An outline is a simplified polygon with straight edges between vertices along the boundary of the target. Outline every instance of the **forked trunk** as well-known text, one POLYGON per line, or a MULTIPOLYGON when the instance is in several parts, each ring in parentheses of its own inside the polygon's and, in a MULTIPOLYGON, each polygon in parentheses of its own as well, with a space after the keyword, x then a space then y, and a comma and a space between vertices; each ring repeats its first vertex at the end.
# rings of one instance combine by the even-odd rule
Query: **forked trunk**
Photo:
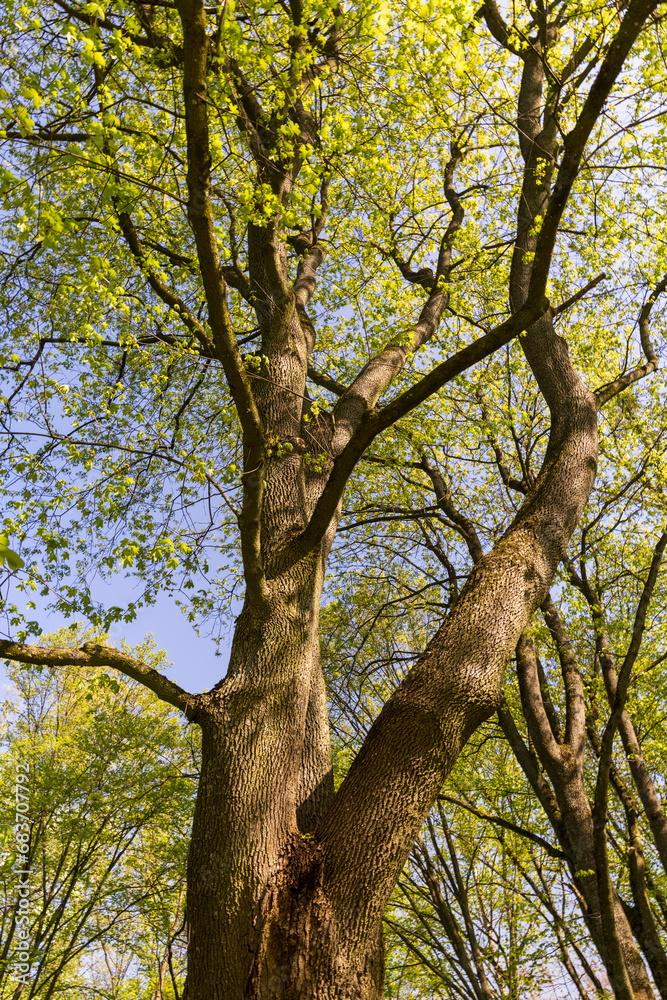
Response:
POLYGON ((346 969, 340 939, 346 936, 345 921, 329 907, 322 883, 322 858, 312 834, 334 798, 324 685, 319 664, 317 628, 323 569, 314 559, 294 570, 283 582, 283 593, 262 616, 246 607, 237 622, 228 676, 203 699, 196 718, 203 732, 201 781, 197 800, 188 867, 189 966, 187 1000, 240 1000, 355 997, 361 1000, 376 1000, 382 993, 382 950, 379 929, 360 968, 346 969))

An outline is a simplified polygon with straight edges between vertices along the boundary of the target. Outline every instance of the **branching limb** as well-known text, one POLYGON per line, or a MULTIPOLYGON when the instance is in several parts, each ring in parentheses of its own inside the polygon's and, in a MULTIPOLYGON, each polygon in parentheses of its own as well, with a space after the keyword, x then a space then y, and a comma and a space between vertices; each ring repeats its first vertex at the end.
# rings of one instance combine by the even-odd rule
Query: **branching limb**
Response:
POLYGON ((624 1000, 630 1000, 633 996, 617 933, 614 913, 613 890, 606 843, 607 806, 614 738, 625 704, 633 666, 640 648, 648 606, 656 584, 662 558, 667 542, 667 532, 664 532, 656 545, 650 569, 636 613, 631 642, 619 674, 612 711, 600 742, 599 764, 595 790, 593 811, 595 855, 602 922, 610 965, 613 972, 615 993, 624 1000))
POLYGON ((57 667, 62 666, 78 666, 111 667, 145 686, 162 700, 182 711, 188 719, 194 720, 197 696, 192 695, 153 668, 121 651, 95 643, 87 642, 81 648, 41 647, 4 640, 0 640, 0 656, 9 660, 22 663, 57 667))
MULTIPOLYGON (((660 798, 646 761, 630 716, 624 706, 619 718, 618 728, 629 769, 652 833, 655 845, 663 867, 667 873, 667 821, 660 798)), ((596 651, 601 667, 608 700, 612 708, 616 704, 618 676, 604 621, 600 596, 594 592, 589 583, 576 573, 570 561, 566 563, 572 584, 582 593, 590 607, 596 631, 596 651)), ((589 737, 599 758, 601 751, 599 737, 589 729, 589 737)), ((611 780, 615 781, 613 766, 609 769, 611 780)))
POLYGON ((640 338, 643 351, 646 358, 646 363, 620 376, 611 383, 597 390, 598 404, 600 408, 613 397, 631 385, 656 370, 660 366, 651 341, 649 323, 651 311, 657 299, 667 288, 667 275, 656 286, 640 312, 639 323, 640 338))
POLYGON ((299 264, 296 279, 293 287, 296 303, 298 309, 305 309, 314 290, 317 270, 324 260, 324 251, 321 245, 316 243, 306 251, 305 255, 299 264))
POLYGON ((245 458, 243 510, 240 521, 242 553, 248 593, 263 607, 268 599, 268 588, 264 573, 260 539, 260 524, 263 484, 264 436, 259 413, 235 338, 227 301, 227 289, 222 273, 210 195, 211 154, 209 140, 207 101, 207 64, 208 42, 205 11, 201 0, 182 0, 177 4, 183 27, 184 52, 183 90, 187 146, 188 217, 193 231, 208 308, 216 355, 221 362, 237 411, 243 434, 245 458))
POLYGON ((614 709, 624 703, 633 667, 640 649, 645 627, 648 609, 657 581, 665 549, 667 545, 667 532, 663 532, 655 546, 649 571, 635 615, 631 640, 619 674, 614 709))
POLYGON ((529 294, 531 298, 545 293, 552 256, 559 229, 560 222, 572 188, 578 174, 585 147, 631 49, 649 18, 660 5, 660 0, 632 0, 602 62, 573 129, 565 136, 562 159, 538 236, 531 276, 529 294))
MULTIPOLYGON (((548 308, 548 300, 540 299, 536 304, 528 303, 507 320, 436 367, 415 385, 379 410, 365 411, 365 401, 361 403, 365 415, 357 431, 334 462, 327 484, 320 497, 307 527, 292 545, 290 556, 296 562, 319 543, 327 529, 342 497, 349 478, 357 463, 376 436, 412 410, 452 379, 494 352, 522 332, 548 308)), ((353 384, 343 398, 353 391, 353 384)))
MULTIPOLYGON (((117 213, 121 231, 133 255, 143 270, 152 289, 163 302, 180 316, 185 326, 197 338, 204 356, 213 357, 213 345, 205 329, 183 300, 159 276, 151 267, 146 266, 145 257, 140 238, 128 212, 119 208, 118 201, 114 197, 113 202, 117 213)), ((179 263, 193 263, 187 258, 182 258, 160 244, 153 244, 153 247, 173 261, 179 263)), ((103 148, 111 160, 113 152, 108 138, 105 132, 103 139, 103 148)), ((95 76, 97 87, 101 87, 103 81, 101 69, 95 67, 95 76)), ((117 171, 111 170, 117 176, 117 171)))
POLYGON ((478 389, 476 395, 480 408, 482 417, 487 425, 487 439, 493 452, 497 468, 503 483, 508 490, 511 489, 520 493, 526 495, 528 488, 525 482, 512 477, 511 473, 507 465, 502 451, 494 435, 488 427, 489 421, 488 411, 480 390, 478 389))
POLYGON ((232 265, 222 268, 223 277, 230 286, 238 291, 247 303, 252 304, 253 298, 251 284, 241 265, 239 257, 239 242, 236 227, 236 216, 231 202, 228 198, 223 196, 223 200, 229 216, 229 237, 232 265))
POLYGON ((9 129, 3 132, 4 138, 28 142, 35 142, 39 143, 48 142, 73 142, 77 143, 91 140, 93 137, 90 133, 82 132, 68 132, 43 128, 36 128, 34 132, 26 134, 22 132, 9 129))
MULTIPOLYGON (((428 268, 429 280, 421 283, 430 289, 430 293, 422 308, 417 323, 400 338, 396 338, 365 366, 341 398, 334 411, 336 430, 334 441, 334 453, 340 454, 349 443, 388 386, 404 368, 408 358, 431 339, 437 330, 449 298, 446 288, 451 262, 451 250, 464 216, 462 205, 453 187, 454 173, 463 156, 462 151, 453 142, 451 156, 445 171, 445 194, 452 210, 452 218, 443 236, 435 276, 428 268)), ((411 403, 410 410, 418 403, 411 403)))
POLYGON ((462 808, 482 819, 509 831, 517 834, 530 840, 542 848, 552 857, 558 860, 569 860, 569 856, 538 835, 503 818, 483 811, 467 802, 450 795, 443 793, 438 798, 462 808))
POLYGON ((547 771, 554 781, 559 778, 562 762, 561 747, 553 730, 545 705, 541 687, 534 640, 523 633, 516 647, 517 674, 523 709, 530 736, 547 771))
POLYGON ((495 0, 486 0, 477 13, 477 17, 483 17, 491 34, 500 45, 508 51, 521 57, 521 52, 510 40, 510 31, 501 13, 495 0))
POLYGON ((324 249, 319 241, 327 216, 328 204, 329 179, 325 177, 322 182, 320 189, 320 210, 318 218, 312 217, 311 233, 303 232, 294 237, 289 238, 287 242, 303 256, 298 266, 296 278, 293 287, 296 305, 299 312, 306 309, 315 287, 316 274, 325 257, 324 249))
POLYGON ((440 922, 446 933, 457 956, 457 964, 464 970, 469 983, 479 985, 475 992, 483 1000, 491 1000, 492 994, 488 983, 473 921, 471 917, 468 896, 468 880, 463 878, 445 813, 437 802, 441 825, 446 838, 450 857, 449 865, 440 848, 432 820, 428 817, 427 822, 432 846, 442 871, 445 871, 461 911, 468 941, 467 948, 457 920, 441 891, 441 879, 424 841, 419 837, 413 851, 413 857, 423 877, 440 922))
POLYGON ((496 713, 501 729, 517 760, 542 806, 549 821, 558 835, 559 839, 563 844, 565 837, 565 829, 560 808, 551 787, 541 771, 534 751, 527 746, 522 737, 506 704, 504 702, 496 713))
POLYGON ((603 280, 607 279, 607 274, 603 272, 589 282, 582 288, 571 296, 552 311, 552 319, 564 312, 580 300, 590 291, 598 285, 603 280))

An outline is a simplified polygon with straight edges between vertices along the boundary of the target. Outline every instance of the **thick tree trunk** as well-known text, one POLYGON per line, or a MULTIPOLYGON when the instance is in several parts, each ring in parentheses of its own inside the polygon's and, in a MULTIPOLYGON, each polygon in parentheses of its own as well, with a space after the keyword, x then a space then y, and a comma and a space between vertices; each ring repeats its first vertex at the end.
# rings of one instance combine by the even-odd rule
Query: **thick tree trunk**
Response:
POLYGON ((313 561, 292 574, 292 591, 260 618, 245 609, 237 623, 229 674, 202 702, 197 719, 203 730, 202 774, 195 814, 188 867, 189 966, 187 1000, 235 1000, 357 997, 372 1000, 381 996, 383 977, 380 930, 365 947, 363 960, 351 970, 343 960, 332 969, 329 960, 349 931, 339 911, 334 913, 323 888, 323 855, 312 833, 334 798, 323 683, 318 657, 317 612, 321 587, 321 569, 313 561))
MULTIPOLYGON (((307 836, 332 800, 333 786, 317 635, 322 568, 314 558, 292 572, 268 607, 257 614, 247 602, 237 622, 226 680, 202 698, 196 719, 203 732, 202 773, 196 807, 188 868, 189 973, 188 1000, 229 1000, 248 997, 250 975, 265 932, 262 924, 273 895, 297 870, 308 850, 307 836)), ((271 971, 270 979, 290 974, 288 967, 271 971)), ((307 918, 300 904, 295 915, 302 923, 307 918)))

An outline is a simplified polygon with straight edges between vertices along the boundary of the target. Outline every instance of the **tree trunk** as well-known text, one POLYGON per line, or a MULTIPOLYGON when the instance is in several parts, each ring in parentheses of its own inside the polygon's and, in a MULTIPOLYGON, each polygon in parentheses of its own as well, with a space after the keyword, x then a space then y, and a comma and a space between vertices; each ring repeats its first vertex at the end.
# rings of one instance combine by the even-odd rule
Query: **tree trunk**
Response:
MULTIPOLYGON (((621 901, 600 864, 596 851, 594 817, 584 784, 584 752, 585 708, 580 673, 572 674, 572 686, 566 705, 568 739, 563 739, 561 726, 554 727, 547 710, 533 639, 522 637, 517 646, 517 672, 524 714, 533 745, 553 788, 553 799, 545 795, 544 782, 516 731, 509 725, 506 715, 501 718, 501 723, 518 760, 549 815, 564 852, 568 855, 570 871, 588 928, 618 996, 624 995, 618 981, 627 978, 636 1000, 653 1000, 654 993, 621 901), (603 908, 608 899, 612 914, 605 922, 603 908)), ((566 663, 570 648, 556 609, 550 600, 544 604, 547 621, 557 643, 560 660, 566 663)))
POLYGON ((294 945, 309 938, 308 920, 318 883, 309 836, 332 801, 333 786, 323 686, 318 654, 318 611, 322 582, 322 561, 313 558, 284 577, 279 595, 259 614, 247 602, 237 622, 227 678, 201 699, 196 718, 203 731, 202 772, 194 819, 188 869, 189 972, 187 1000, 229 1000, 249 996, 251 972, 256 996, 279 996, 278 982, 295 983, 300 951, 294 945), (267 943, 267 921, 277 919, 291 945, 281 957, 274 942, 267 943), (293 891, 295 905, 284 908, 293 891), (260 972, 257 966, 260 953, 264 953, 260 972))

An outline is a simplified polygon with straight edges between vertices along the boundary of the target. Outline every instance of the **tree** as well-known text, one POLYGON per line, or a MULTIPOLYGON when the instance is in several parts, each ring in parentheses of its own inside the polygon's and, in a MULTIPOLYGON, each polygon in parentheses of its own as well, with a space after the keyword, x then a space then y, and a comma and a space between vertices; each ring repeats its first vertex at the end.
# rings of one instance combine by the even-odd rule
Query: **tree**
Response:
MULTIPOLYGON (((197 744, 173 712, 133 682, 115 680, 102 671, 63 667, 57 671, 37 667, 20 670, 12 663, 11 674, 16 686, 13 699, 3 705, 2 802, 6 833, 0 872, 3 900, 0 928, 0 995, 13 1000, 87 995, 92 983, 99 990, 103 981, 94 969, 115 950, 130 952, 135 994, 156 1000, 172 995, 169 967, 179 973, 178 938, 182 933, 182 899, 189 828, 197 762, 197 744), (30 808, 26 811, 27 849, 18 877, 14 824, 16 772, 25 775, 30 808), (17 976, 17 916, 24 912, 28 916, 31 972, 26 978, 17 976), (25 910, 18 909, 23 896, 29 902, 25 910), (21 882, 27 884, 27 894, 18 892, 21 882)), ((54 643, 107 637, 67 630, 44 638, 54 643)), ((148 641, 135 651, 156 668, 165 660, 148 641)))
MULTIPOLYGON (((4 299, 15 379, 6 394, 7 467, 22 478, 7 500, 29 573, 93 615, 87 546, 100 567, 132 566, 147 579, 148 596, 174 575, 180 554, 189 588, 223 516, 185 522, 193 503, 216 497, 236 520, 245 591, 225 676, 211 691, 192 695, 131 655, 97 643, 57 650, 6 640, 0 653, 19 662, 113 667, 144 684, 202 729, 202 768, 188 864, 188 998, 377 997, 382 993, 381 916, 425 817, 468 737, 499 705, 502 672, 533 614, 541 605, 594 485, 599 410, 658 366, 648 321, 667 280, 645 204, 649 184, 662 165, 663 86, 651 70, 663 66, 661 4, 655 0, 500 7, 365 5, 351 11, 336 3, 231 3, 209 9, 200 0, 108 6, 54 0, 53 6, 9 8, 3 87, 8 155, 5 165, 7 268, 4 299), (384 705, 338 791, 333 789, 324 682, 318 656, 318 614, 327 563, 349 478, 382 432, 413 425, 444 386, 516 338, 551 416, 540 470, 505 533, 478 561, 417 662, 384 705), (599 283, 604 258, 612 258, 620 287, 609 315, 641 309, 638 339, 620 328, 609 355, 584 295, 599 283), (629 231, 648 257, 619 259, 617 248, 629 231), (67 546, 80 552, 81 571, 67 582, 67 546), (639 180, 617 193, 609 181, 637 170, 639 180), (572 347, 556 333, 555 320, 567 325, 572 347), (259 350, 242 356, 240 348, 256 339, 259 350), (83 375, 63 386, 71 368, 83 375)), ((619 997, 653 995, 641 961, 636 980, 612 983, 619 997)), ((215 604, 204 586, 194 610, 215 604)))

